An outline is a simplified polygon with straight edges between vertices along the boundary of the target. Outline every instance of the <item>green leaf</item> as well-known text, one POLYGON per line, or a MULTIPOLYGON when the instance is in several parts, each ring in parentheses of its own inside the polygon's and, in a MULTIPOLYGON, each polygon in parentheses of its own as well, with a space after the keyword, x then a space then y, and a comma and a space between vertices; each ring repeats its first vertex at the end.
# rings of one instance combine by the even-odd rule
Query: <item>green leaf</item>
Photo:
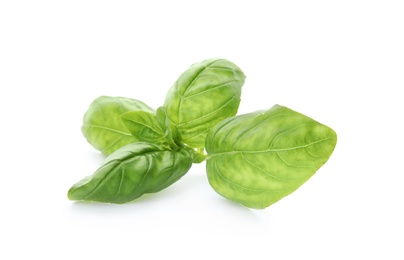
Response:
POLYGON ((337 135, 332 129, 306 116, 285 107, 277 105, 268 110, 233 117, 223 121, 210 131, 206 139, 206 149, 208 154, 207 165, 207 172, 209 182, 216 192, 229 199, 243 204, 248 207, 261 209, 267 207, 293 192, 311 177, 330 157, 336 145, 337 135))
POLYGON ((121 118, 127 128, 136 139, 142 142, 148 142, 160 145, 168 145, 165 135, 157 120, 156 115, 153 113, 142 111, 130 111, 121 115, 121 118))
POLYGON ((200 149, 198 149, 194 150, 196 149, 191 150, 193 151, 193 162, 199 164, 197 163, 201 163, 206 160, 206 156, 207 157, 205 153, 204 154, 204 149, 202 148, 198 148, 200 149))
POLYGON ((188 149, 179 149, 178 151, 166 150, 158 145, 141 142, 137 142, 125 146, 119 149, 107 157, 103 165, 91 176, 85 178, 72 186, 68 192, 68 198, 71 200, 76 200, 93 201, 119 204, 129 202, 141 196, 146 193, 152 193, 157 192, 169 186, 181 178, 190 168, 192 164, 192 152, 188 149))
POLYGON ((176 128, 173 124, 171 124, 169 119, 167 115, 166 108, 163 106, 157 109, 156 114, 157 120, 161 128, 164 133, 165 139, 166 141, 172 149, 176 149, 178 146, 176 140, 178 140, 178 132, 176 128))
POLYGON ((119 117, 126 112, 136 110, 141 110, 147 112, 154 113, 154 110, 142 102, 138 100, 121 97, 117 97, 101 96, 94 100, 90 105, 83 119, 83 124, 81 128, 83 135, 92 146, 104 154, 108 155, 123 146, 130 143, 137 142, 137 138, 133 136, 119 117))
POLYGON ((206 135, 209 130, 218 123, 227 117, 234 116, 237 112, 240 101, 241 89, 245 80, 245 76, 238 66, 228 60, 222 59, 210 59, 195 64, 183 73, 173 85, 167 94, 164 105, 166 108, 169 119, 177 128, 179 135, 178 142, 184 143, 193 148, 204 148, 206 135))

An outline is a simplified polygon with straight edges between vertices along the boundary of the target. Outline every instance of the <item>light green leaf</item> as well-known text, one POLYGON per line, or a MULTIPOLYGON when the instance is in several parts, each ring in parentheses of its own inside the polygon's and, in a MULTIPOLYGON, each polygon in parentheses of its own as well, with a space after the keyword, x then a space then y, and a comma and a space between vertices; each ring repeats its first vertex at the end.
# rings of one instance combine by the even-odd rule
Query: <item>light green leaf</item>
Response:
POLYGON ((115 203, 119 204, 129 202, 141 196, 146 193, 155 193, 171 185, 185 175, 192 165, 192 152, 188 149, 180 149, 176 151, 167 150, 157 145, 141 142, 137 142, 125 146, 119 149, 106 158, 104 163, 94 174, 83 179, 72 186, 68 192, 68 198, 71 200, 95 201, 100 202, 115 203))
POLYGON ((165 137, 165 134, 157 121, 156 114, 148 112, 137 110, 139 111, 130 111, 125 113, 120 116, 127 128, 136 139, 143 142, 148 142, 164 146, 168 145, 167 141, 165 137))
POLYGON ((268 110, 233 117, 223 121, 211 130, 206 139, 206 149, 208 154, 207 165, 207 172, 210 185, 221 195, 231 200, 241 203, 246 206, 259 209, 267 207, 293 192, 311 177, 330 157, 336 145, 337 135, 332 129, 306 116, 285 107, 277 105, 268 110))
POLYGON ((83 124, 81 128, 83 135, 92 146, 104 154, 108 155, 123 146, 127 144, 139 141, 137 138, 133 136, 122 121, 120 117, 125 112, 136 110, 140 110, 154 114, 154 110, 142 102, 138 100, 120 97, 101 96, 94 100, 90 105, 83 119, 83 124))
POLYGON ((167 115, 166 109, 163 105, 157 109, 156 113, 156 117, 159 124, 161 128, 164 133, 165 139, 166 141, 172 149, 176 149, 178 146, 176 140, 178 140, 178 132, 176 128, 170 121, 167 115))
POLYGON ((195 64, 183 73, 173 85, 167 94, 164 105, 166 108, 169 119, 177 128, 179 135, 179 142, 184 143, 193 148, 204 148, 206 135, 209 130, 218 123, 227 117, 234 116, 237 112, 240 101, 241 88, 244 83, 245 76, 238 66, 228 60, 222 59, 210 59, 195 64))
POLYGON ((200 149, 195 149, 191 150, 193 151, 193 162, 199 164, 197 163, 201 163, 206 160, 207 156, 204 152, 204 149, 202 148, 198 148, 200 149))

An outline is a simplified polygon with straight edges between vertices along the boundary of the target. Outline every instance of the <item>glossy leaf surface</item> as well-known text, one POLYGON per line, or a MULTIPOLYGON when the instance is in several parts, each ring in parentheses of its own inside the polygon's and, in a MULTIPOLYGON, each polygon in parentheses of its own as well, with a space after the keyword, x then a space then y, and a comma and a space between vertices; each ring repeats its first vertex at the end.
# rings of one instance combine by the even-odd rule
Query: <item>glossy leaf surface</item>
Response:
POLYGON ((224 59, 210 59, 195 64, 183 73, 173 85, 167 94, 164 105, 166 108, 169 119, 177 128, 179 135, 179 142, 184 143, 193 148, 204 148, 205 140, 207 132, 214 126, 225 118, 235 115, 238 109, 240 101, 241 89, 245 79, 244 73, 233 63, 224 59))
POLYGON ((210 185, 220 194, 225 197, 249 207, 261 209, 267 207, 293 192, 311 177, 330 157, 336 145, 337 138, 336 134, 332 129, 288 108, 277 105, 268 110, 233 117, 223 121, 210 131, 206 140, 206 149, 208 153, 207 172, 210 185))
POLYGON ((122 204, 131 201, 141 196, 146 193, 152 193, 157 192, 169 186, 178 180, 188 171, 192 164, 192 154, 190 150, 186 149, 180 149, 176 151, 166 150, 158 145, 141 142, 137 142, 125 146, 119 149, 107 157, 103 165, 92 175, 85 178, 72 186, 68 193, 69 200, 78 200, 93 201, 122 204))
POLYGON ((81 129, 83 134, 89 143, 95 148, 104 154, 108 155, 127 144, 139 141, 136 137, 133 136, 122 121, 121 119, 121 115, 126 112, 135 110, 139 110, 151 113, 154 113, 154 110, 142 102, 138 100, 121 97, 117 97, 101 96, 94 100, 90 105, 83 119, 83 124, 81 129))

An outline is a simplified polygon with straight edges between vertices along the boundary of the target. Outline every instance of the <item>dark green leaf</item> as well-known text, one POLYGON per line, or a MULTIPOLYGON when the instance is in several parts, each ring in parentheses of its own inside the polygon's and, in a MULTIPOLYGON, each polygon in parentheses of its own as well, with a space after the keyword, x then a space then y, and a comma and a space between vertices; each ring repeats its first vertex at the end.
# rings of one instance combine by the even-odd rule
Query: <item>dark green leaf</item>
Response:
POLYGON ((103 165, 91 176, 85 178, 72 186, 68 193, 69 200, 77 200, 94 201, 112 203, 125 203, 133 200, 141 196, 146 193, 152 193, 157 192, 169 186, 181 178, 190 168, 192 164, 192 152, 188 149, 180 149, 176 151, 166 150, 158 145, 140 142, 136 142, 125 146, 119 149, 107 157, 103 165))

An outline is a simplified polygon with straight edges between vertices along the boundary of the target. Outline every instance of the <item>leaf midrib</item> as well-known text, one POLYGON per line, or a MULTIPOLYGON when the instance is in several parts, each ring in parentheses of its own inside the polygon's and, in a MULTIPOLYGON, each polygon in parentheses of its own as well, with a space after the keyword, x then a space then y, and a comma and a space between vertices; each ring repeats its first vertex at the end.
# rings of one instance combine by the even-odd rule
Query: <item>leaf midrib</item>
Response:
POLYGON ((120 134, 130 136, 132 136, 132 134, 127 132, 120 131, 115 129, 103 126, 97 125, 87 124, 83 124, 83 126, 94 127, 92 128, 97 128, 101 129, 106 130, 120 134))
MULTIPOLYGON (((195 76, 192 80, 190 84, 185 88, 182 94, 178 93, 180 97, 180 102, 178 108, 179 106, 178 113, 178 121, 180 124, 181 120, 181 115, 180 111, 182 110, 182 106, 184 98, 186 95, 188 90, 192 87, 195 82, 200 76, 208 67, 221 60, 222 59, 217 59, 219 60, 215 60, 208 64, 203 67, 195 76)), ((176 84, 178 84, 178 80, 177 79, 176 84)), ((180 89, 179 87, 178 92, 180 89)))
POLYGON ((328 138, 324 138, 310 143, 305 145, 298 146, 286 148, 272 149, 259 150, 255 151, 241 150, 230 151, 212 154, 208 156, 207 160, 217 156, 227 155, 238 154, 238 153, 251 154, 265 153, 274 152, 280 152, 289 151, 297 149, 305 148, 318 143, 326 141, 332 138, 329 137, 328 138))

